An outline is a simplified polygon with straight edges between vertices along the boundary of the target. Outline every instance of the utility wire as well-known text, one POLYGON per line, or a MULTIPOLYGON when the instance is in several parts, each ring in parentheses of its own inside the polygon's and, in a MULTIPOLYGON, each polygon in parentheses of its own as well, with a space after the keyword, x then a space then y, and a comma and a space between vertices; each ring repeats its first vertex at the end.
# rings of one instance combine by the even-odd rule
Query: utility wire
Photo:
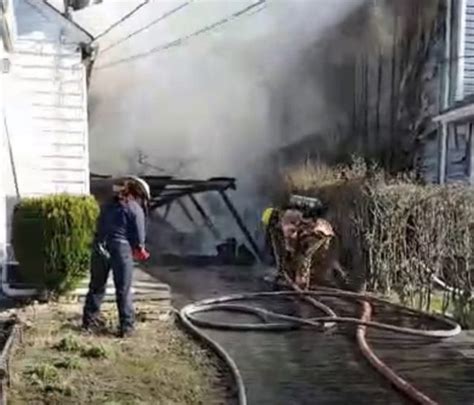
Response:
POLYGON ((251 10, 265 3, 267 0, 258 0, 258 1, 216 22, 206 26, 185 36, 153 48, 147 51, 114 61, 97 67, 97 70, 105 69, 146 57, 155 53, 182 45, 190 39, 203 34, 227 23, 241 16, 251 10))
POLYGON ((193 0, 188 0, 190 1, 185 2, 171 10, 166 12, 156 19, 151 22, 145 26, 135 31, 120 39, 103 49, 99 54, 103 54, 108 51, 125 42, 135 36, 148 29, 154 25, 170 16, 179 11, 193 2, 193 0))
POLYGON ((263 4, 262 2, 262 7, 258 8, 253 11, 249 13, 247 13, 247 17, 253 16, 253 15, 257 14, 265 9, 266 9, 267 5, 267 4, 265 1, 263 4))
POLYGON ((96 41, 107 34, 116 27, 121 24, 150 2, 150 0, 145 0, 137 6, 132 10, 116 22, 114 23, 101 33, 96 36, 95 35, 94 42, 96 41))

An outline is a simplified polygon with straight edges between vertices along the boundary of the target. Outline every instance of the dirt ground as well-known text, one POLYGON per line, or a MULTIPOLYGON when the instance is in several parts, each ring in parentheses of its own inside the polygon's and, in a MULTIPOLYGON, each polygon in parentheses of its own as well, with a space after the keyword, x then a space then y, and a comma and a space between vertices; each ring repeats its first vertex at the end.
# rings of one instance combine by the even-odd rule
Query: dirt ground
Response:
POLYGON ((110 304, 103 309, 108 324, 102 335, 93 336, 80 331, 81 306, 77 304, 54 304, 28 307, 20 316, 25 325, 21 343, 17 345, 13 355, 11 367, 11 387, 9 391, 9 401, 13 404, 144 404, 186 405, 220 403, 215 388, 219 373, 217 362, 209 357, 209 353, 189 339, 175 324, 171 317, 167 319, 154 308, 143 304, 137 306, 137 334, 130 338, 122 339, 115 337, 116 321, 115 307, 110 304))

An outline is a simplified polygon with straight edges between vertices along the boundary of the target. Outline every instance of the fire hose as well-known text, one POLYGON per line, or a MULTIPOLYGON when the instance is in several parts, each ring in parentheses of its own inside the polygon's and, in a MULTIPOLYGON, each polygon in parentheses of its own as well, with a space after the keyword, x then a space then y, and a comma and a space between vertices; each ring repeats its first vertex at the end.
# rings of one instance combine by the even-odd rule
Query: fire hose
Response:
POLYGON ((185 325, 211 345, 229 365, 238 388, 239 405, 247 405, 245 389, 242 377, 234 361, 218 343, 203 332, 200 328, 241 331, 259 331, 263 332, 295 330, 304 327, 318 328, 331 326, 340 323, 348 323, 357 325, 357 342, 362 353, 372 366, 395 387, 415 403, 422 404, 436 404, 436 402, 418 390, 388 367, 372 350, 366 340, 366 331, 367 327, 389 331, 400 334, 441 339, 457 335, 461 331, 460 327, 455 321, 442 316, 409 309, 370 295, 324 288, 310 291, 286 291, 247 293, 231 295, 203 300, 183 307, 179 313, 179 317, 185 325), (310 302, 315 301, 318 309, 324 312, 325 316, 308 319, 281 314, 258 307, 236 303, 248 300, 253 300, 267 297, 303 297, 310 302), (445 325, 447 329, 431 330, 422 330, 371 321, 371 303, 385 304, 400 308, 413 314, 423 316, 445 325), (362 306, 362 313, 360 318, 345 317, 338 317, 333 310, 316 299, 323 297, 340 298, 353 301, 360 302, 362 306), (262 323, 248 323, 220 322, 201 319, 196 314, 213 311, 227 311, 251 314, 260 319, 262 323))
POLYGON ((472 300, 474 297, 474 290, 470 291, 466 291, 459 288, 454 287, 448 284, 439 277, 434 275, 431 278, 433 283, 439 288, 445 291, 459 296, 466 295, 466 293, 469 297, 469 300, 472 300))
POLYGON ((338 323, 346 323, 356 325, 356 341, 361 352, 370 365, 394 387, 408 399, 417 404, 426 405, 433 405, 437 403, 395 372, 375 354, 366 339, 367 327, 388 331, 394 333, 434 339, 442 339, 452 337, 460 333, 461 329, 460 325, 452 319, 440 315, 427 313, 402 306, 371 295, 327 288, 319 288, 311 290, 303 290, 295 284, 284 270, 280 269, 287 283, 293 291, 262 292, 237 294, 203 300, 183 307, 179 313, 179 317, 184 324, 208 343, 226 361, 229 366, 238 389, 239 405, 247 405, 247 400, 243 379, 234 361, 218 343, 203 332, 200 328, 224 330, 269 332, 286 331, 307 327, 322 329, 334 328, 338 323), (305 318, 281 314, 260 307, 236 303, 241 301, 260 299, 270 297, 294 297, 303 299, 325 315, 321 317, 305 318), (402 310, 415 316, 423 317, 444 325, 445 329, 429 330, 422 330, 413 328, 403 327, 371 320, 372 308, 373 303, 386 305, 402 310), (214 311, 229 311, 253 315, 262 323, 243 323, 211 321, 198 318, 197 314, 214 311), (336 298, 352 301, 361 305, 361 313, 359 318, 338 316, 336 312, 317 298, 336 298))

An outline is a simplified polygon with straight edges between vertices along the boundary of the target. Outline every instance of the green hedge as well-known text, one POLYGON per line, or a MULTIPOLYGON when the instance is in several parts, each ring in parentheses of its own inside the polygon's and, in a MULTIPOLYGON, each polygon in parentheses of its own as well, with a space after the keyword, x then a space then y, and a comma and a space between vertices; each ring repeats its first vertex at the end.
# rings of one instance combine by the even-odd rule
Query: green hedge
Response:
POLYGON ((54 195, 42 198, 24 199, 16 206, 13 217, 12 242, 16 258, 19 262, 22 279, 47 291, 50 296, 57 296, 65 293, 77 287, 78 283, 86 276, 89 268, 91 245, 95 229, 99 208, 94 198, 87 196, 54 195))

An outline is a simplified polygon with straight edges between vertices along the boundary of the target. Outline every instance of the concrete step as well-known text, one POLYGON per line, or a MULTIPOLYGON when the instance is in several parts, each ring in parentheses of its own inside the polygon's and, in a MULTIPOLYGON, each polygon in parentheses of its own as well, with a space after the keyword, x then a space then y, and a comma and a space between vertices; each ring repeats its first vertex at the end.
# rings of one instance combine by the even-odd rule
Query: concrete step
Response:
MULTIPOLYGON (((163 283, 150 276, 140 269, 136 268, 134 272, 134 277, 132 289, 135 301, 158 301, 171 302, 171 290, 168 284, 163 283)), ((74 296, 83 301, 88 291, 89 278, 84 280, 78 288, 69 295, 74 296)), ((110 275, 107 284, 106 294, 104 300, 105 301, 111 301, 115 300, 115 287, 114 287, 112 275, 110 275)))
MULTIPOLYGON (((152 277, 137 267, 134 272, 134 277, 132 289, 135 301, 154 301, 164 305, 171 307, 171 290, 169 285, 158 280, 152 277)), ((65 297, 63 297, 64 301, 84 301, 88 290, 90 278, 88 277, 73 291, 65 297)), ((15 290, 17 294, 11 297, 33 297, 38 295, 38 291, 35 286, 18 283, 10 283, 9 288, 15 290)), ((104 299, 106 302, 115 300, 115 289, 112 274, 110 274, 107 285, 106 292, 104 299)), ((0 299, 5 296, 0 290, 0 299)))

